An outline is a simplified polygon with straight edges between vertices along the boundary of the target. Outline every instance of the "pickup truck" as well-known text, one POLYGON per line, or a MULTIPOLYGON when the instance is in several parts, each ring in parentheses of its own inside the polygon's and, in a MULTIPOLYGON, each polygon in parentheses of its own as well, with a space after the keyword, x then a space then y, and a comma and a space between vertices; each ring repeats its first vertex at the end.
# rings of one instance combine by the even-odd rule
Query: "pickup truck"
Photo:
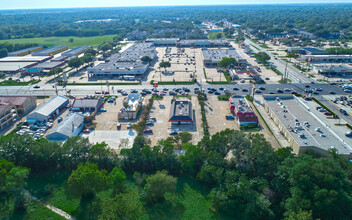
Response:
POLYGON ((227 120, 234 120, 235 117, 232 115, 227 115, 225 116, 227 120))

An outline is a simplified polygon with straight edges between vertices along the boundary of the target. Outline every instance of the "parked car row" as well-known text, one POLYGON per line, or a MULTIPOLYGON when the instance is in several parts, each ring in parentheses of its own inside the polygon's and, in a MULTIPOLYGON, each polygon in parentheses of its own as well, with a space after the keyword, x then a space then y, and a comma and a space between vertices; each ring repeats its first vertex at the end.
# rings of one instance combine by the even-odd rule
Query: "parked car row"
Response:
POLYGON ((25 125, 21 126, 21 129, 15 133, 22 135, 27 134, 32 136, 36 139, 43 137, 47 130, 51 128, 52 128, 53 124, 52 122, 48 122, 44 123, 39 123, 31 125, 25 125))

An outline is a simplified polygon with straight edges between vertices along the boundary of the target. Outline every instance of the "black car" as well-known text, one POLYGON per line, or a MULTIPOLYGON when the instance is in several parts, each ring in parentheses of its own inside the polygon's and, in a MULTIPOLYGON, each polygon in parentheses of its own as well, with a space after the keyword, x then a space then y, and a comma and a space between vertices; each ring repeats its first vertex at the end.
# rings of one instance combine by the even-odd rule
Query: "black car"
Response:
POLYGON ((274 94, 276 93, 272 91, 270 92, 268 93, 270 94, 274 94))
POLYGON ((242 92, 248 92, 248 89, 242 89, 242 92))
POLYGON ((215 92, 213 90, 209 90, 208 93, 211 94, 215 92))
POLYGON ((145 96, 147 94, 144 92, 139 93, 143 96, 145 96))
POLYGON ((260 90, 266 90, 266 88, 264 87, 259 87, 260 90))
POLYGON ((224 90, 224 88, 222 87, 220 87, 219 90, 224 90))
POLYGON ((240 90, 236 87, 234 87, 233 90, 240 90))
POLYGON ((132 88, 131 93, 138 93, 138 90, 134 89, 133 90, 132 88))
POLYGON ((221 95, 221 93, 217 91, 213 94, 217 95, 221 95))
POLYGON ((37 88, 36 89, 41 87, 39 85, 35 85, 34 87, 33 85, 33 88, 37 88))
POLYGON ((335 94, 337 93, 333 91, 329 91, 329 94, 335 94))
POLYGON ((278 94, 279 93, 283 93, 283 90, 279 89, 277 89, 278 94))

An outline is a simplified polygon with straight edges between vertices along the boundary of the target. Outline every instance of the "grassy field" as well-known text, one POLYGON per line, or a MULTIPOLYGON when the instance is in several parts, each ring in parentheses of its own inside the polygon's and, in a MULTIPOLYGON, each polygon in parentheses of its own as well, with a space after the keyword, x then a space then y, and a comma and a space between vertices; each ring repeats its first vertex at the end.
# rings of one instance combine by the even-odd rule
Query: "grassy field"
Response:
POLYGON ((221 31, 208 31, 208 39, 218 39, 217 36, 220 32, 222 36, 221 38, 225 38, 225 36, 223 32, 221 31))
POLYGON ((6 42, 15 43, 13 44, 20 43, 36 43, 40 45, 55 46, 67 46, 71 48, 73 47, 84 46, 96 46, 102 43, 112 41, 115 35, 103 35, 105 36, 85 37, 80 38, 78 37, 58 37, 36 38, 29 38, 17 39, 5 40, 1 40, 0 43, 6 42), (73 39, 73 42, 70 42, 70 39, 73 39))

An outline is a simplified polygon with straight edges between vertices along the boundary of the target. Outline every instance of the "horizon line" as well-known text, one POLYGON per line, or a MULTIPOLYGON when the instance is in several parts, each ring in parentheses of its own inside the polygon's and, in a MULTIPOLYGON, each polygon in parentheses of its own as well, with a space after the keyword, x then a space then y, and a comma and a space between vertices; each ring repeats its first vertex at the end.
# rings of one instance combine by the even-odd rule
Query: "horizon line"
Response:
POLYGON ((1 9, 0 7, 0 11, 11 10, 31 10, 52 9, 89 9, 98 8, 102 9, 111 8, 124 8, 151 7, 174 7, 195 6, 234 6, 255 5, 310 5, 322 5, 327 4, 325 5, 338 4, 352 4, 352 2, 332 2, 328 3, 324 2, 311 2, 299 3, 295 3, 291 2, 293 3, 265 3, 267 4, 259 3, 251 3, 223 4, 204 4, 175 5, 153 5, 145 6, 141 5, 121 6, 100 6, 102 7, 97 6, 79 7, 81 6, 63 8, 65 7, 59 8, 61 7, 57 8, 53 7, 53 8, 48 7, 38 8, 7 8, 1 9))

